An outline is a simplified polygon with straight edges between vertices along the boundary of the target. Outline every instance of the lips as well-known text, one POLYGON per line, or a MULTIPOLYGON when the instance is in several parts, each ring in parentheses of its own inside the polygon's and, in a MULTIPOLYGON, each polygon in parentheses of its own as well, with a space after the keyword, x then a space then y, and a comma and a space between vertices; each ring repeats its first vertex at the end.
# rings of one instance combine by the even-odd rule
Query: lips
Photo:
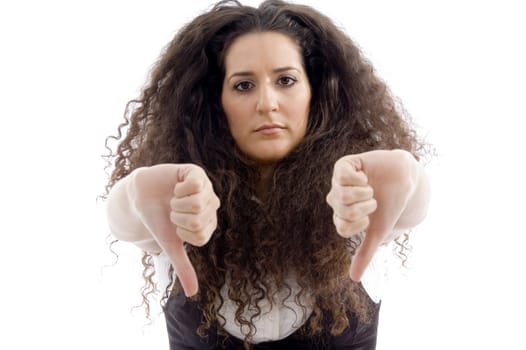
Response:
POLYGON ((275 130, 283 129, 285 128, 283 125, 279 124, 265 124, 260 126, 254 131, 258 132, 262 131, 263 132, 269 132, 275 130))

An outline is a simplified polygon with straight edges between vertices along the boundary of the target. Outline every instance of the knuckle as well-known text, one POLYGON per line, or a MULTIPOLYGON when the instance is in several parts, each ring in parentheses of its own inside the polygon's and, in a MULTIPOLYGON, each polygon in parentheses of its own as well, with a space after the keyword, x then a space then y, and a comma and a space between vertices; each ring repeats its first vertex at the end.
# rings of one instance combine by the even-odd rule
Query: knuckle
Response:
POLYGON ((335 161, 334 166, 333 173, 336 173, 338 169, 342 166, 343 160, 344 162, 343 158, 340 158, 335 161))
POLYGON ((349 191, 343 191, 341 194, 341 201, 346 204, 348 204, 352 203, 354 199, 354 194, 349 191))
POLYGON ((196 171, 197 169, 197 171, 201 169, 198 165, 191 163, 187 163, 183 164, 180 165, 187 167, 188 170, 191 171, 196 171))
POLYGON ((355 196, 357 199, 358 200, 362 201, 370 199, 373 197, 373 191, 371 186, 365 186, 363 187, 359 187, 355 189, 355 196))
POLYGON ((200 181, 196 178, 189 178, 187 184, 188 187, 190 191, 196 192, 200 190, 200 185, 201 187, 200 181))
POLYGON ((335 226, 336 231, 340 236, 344 237, 348 237, 348 223, 343 220, 337 216, 335 214, 333 218, 333 219, 335 226))
POLYGON ((348 238, 362 231, 369 226, 369 217, 365 217, 359 220, 351 222, 340 219, 339 223, 334 226, 336 226, 336 230, 340 236, 348 238))
POLYGON ((200 201, 195 201, 191 203, 190 206, 192 212, 199 213, 203 211, 204 209, 204 204, 200 201))
POLYGON ((344 226, 345 225, 336 225, 336 230, 339 235, 343 237, 347 237, 347 231, 344 226))
POLYGON ((200 221, 201 220, 197 220, 193 219, 188 222, 188 228, 192 231, 196 232, 202 230, 202 225, 200 221))
POLYGON ((353 235, 352 231, 348 228, 346 230, 342 230, 340 233, 340 237, 341 236, 345 238, 349 238, 353 235))
POLYGON ((212 221, 212 231, 214 232, 216 229, 218 224, 217 217, 215 214, 212 221))
POLYGON ((209 240, 210 237, 207 235, 203 233, 198 233, 200 234, 195 235, 194 240, 194 245, 200 247, 204 246, 209 240))
POLYGON ((326 195, 326 199, 325 197, 327 203, 332 206, 332 200, 333 194, 332 190, 326 195))
POLYGON ((370 221, 368 216, 365 216, 360 222, 360 223, 357 228, 357 231, 361 231, 366 229, 369 225, 370 221))
POLYGON ((349 221, 355 221, 359 219, 362 215, 361 210, 359 210, 356 206, 353 206, 349 207, 345 216, 349 221))
POLYGON ((339 173, 335 175, 335 179, 336 183, 340 184, 345 183, 346 183, 347 179, 348 176, 344 173, 343 172, 339 172, 339 173))

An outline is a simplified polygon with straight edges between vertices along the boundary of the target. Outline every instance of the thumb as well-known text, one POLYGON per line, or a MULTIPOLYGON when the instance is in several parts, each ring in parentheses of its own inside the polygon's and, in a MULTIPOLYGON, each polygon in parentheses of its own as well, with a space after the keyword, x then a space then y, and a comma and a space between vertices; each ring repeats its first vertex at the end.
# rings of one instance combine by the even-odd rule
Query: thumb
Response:
POLYGON ((164 250, 171 262, 176 274, 180 281, 186 296, 190 297, 196 294, 198 290, 198 282, 196 273, 194 268, 192 265, 185 249, 183 241, 177 236, 173 238, 173 243, 164 247, 164 250))
POLYGON ((164 214, 162 208, 160 209, 153 205, 149 205, 146 211, 142 212, 143 222, 152 234, 154 238, 168 257, 174 269, 177 276, 180 280, 186 296, 192 296, 196 294, 198 289, 198 284, 195 270, 192 265, 185 249, 183 240, 177 234, 177 229, 170 221, 167 214, 164 214))
POLYGON ((382 235, 378 235, 371 232, 367 232, 351 263, 350 270, 350 276, 353 281, 358 282, 360 281, 367 267, 371 261, 377 249, 380 245, 382 241, 382 235))

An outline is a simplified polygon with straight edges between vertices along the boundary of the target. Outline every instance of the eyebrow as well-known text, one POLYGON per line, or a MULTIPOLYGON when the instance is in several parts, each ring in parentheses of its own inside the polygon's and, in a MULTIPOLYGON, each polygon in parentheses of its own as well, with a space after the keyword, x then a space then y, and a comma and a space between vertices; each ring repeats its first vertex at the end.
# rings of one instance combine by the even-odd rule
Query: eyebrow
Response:
MULTIPOLYGON (((239 71, 241 72, 236 72, 231 74, 228 78, 227 80, 229 80, 233 78, 234 77, 243 77, 250 76, 254 74, 252 71, 239 71)), ((298 68, 291 66, 285 66, 287 67, 282 67, 274 69, 273 72, 274 73, 280 73, 286 71, 294 70, 300 72, 301 72, 298 68)))

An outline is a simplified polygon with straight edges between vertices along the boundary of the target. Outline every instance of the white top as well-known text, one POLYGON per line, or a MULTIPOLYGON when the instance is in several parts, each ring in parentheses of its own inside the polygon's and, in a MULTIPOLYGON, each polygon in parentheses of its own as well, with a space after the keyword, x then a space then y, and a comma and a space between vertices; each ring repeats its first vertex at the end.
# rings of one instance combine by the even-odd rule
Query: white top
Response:
MULTIPOLYGON (((280 340, 288 336, 304 324, 312 313, 312 309, 308 307, 310 303, 306 296, 302 300, 302 304, 308 306, 305 309, 295 303, 294 291, 300 289, 292 278, 288 278, 287 282, 293 291, 289 297, 287 290, 281 291, 274 296, 272 308, 267 300, 260 301, 261 315, 252 321, 257 328, 256 333, 252 339, 252 343, 280 340)), ((390 245, 382 245, 377 251, 362 278, 361 282, 368 295, 375 303, 379 303, 382 289, 387 280, 387 253, 390 245)), ((235 320, 235 313, 237 306, 228 297, 227 288, 225 285, 221 291, 225 303, 218 312, 226 319, 225 330, 231 335, 244 340, 244 335, 248 333, 248 328, 242 328, 235 320)), ((153 257, 159 290, 164 293, 169 282, 169 274, 170 262, 165 253, 153 257)), ((250 319, 250 310, 245 310, 246 319, 250 319)))

